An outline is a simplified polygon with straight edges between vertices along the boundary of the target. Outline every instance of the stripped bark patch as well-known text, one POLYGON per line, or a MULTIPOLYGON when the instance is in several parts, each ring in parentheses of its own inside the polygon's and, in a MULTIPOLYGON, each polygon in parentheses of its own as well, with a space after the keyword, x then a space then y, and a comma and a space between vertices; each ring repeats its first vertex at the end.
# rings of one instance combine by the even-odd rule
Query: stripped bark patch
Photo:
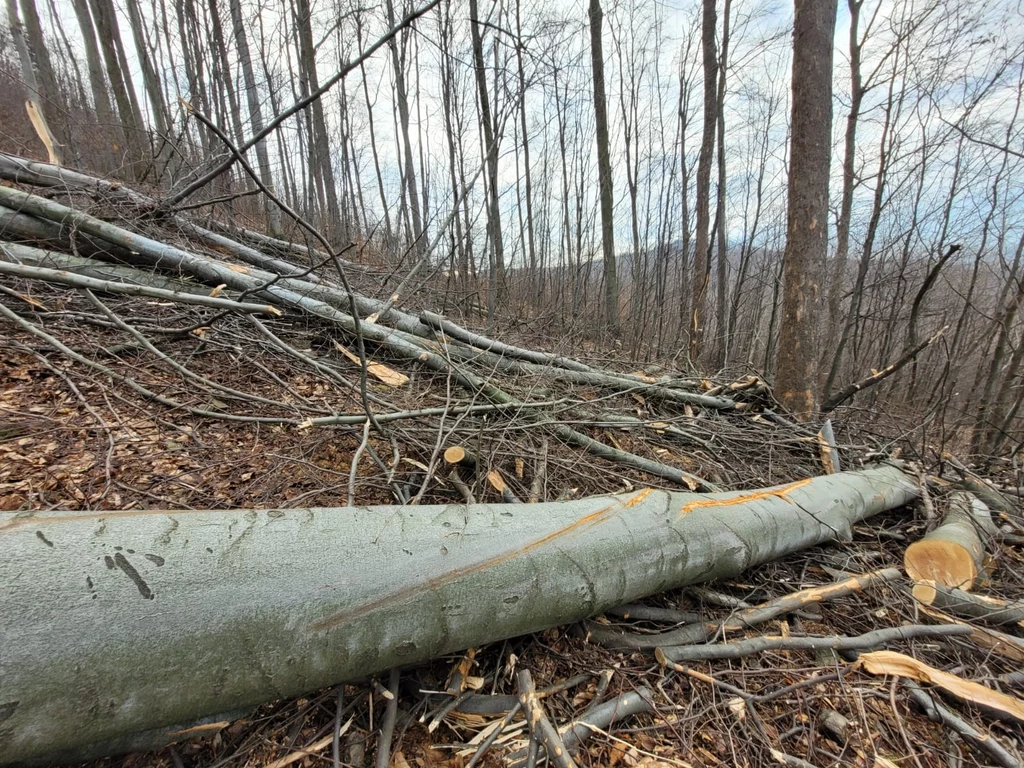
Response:
POLYGON ((770 489, 737 496, 729 499, 702 499, 691 502, 682 507, 679 517, 684 517, 699 508, 722 507, 742 504, 753 501, 762 500, 774 497, 780 498, 788 501, 787 496, 793 491, 810 483, 812 478, 807 478, 776 489, 770 489))

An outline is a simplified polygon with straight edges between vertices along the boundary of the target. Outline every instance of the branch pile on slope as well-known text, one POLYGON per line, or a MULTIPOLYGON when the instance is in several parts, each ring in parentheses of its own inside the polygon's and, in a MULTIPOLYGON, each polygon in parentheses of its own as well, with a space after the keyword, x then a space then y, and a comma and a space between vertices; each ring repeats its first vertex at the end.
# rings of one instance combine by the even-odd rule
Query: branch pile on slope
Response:
POLYGON ((527 498, 530 480, 540 469, 534 439, 512 449, 519 435, 545 435, 589 457, 585 462, 619 466, 622 482, 591 487, 572 481, 583 492, 627 489, 637 480, 703 491, 764 485, 808 473, 814 465, 812 434, 765 410, 772 405, 766 386, 754 376, 718 386, 689 377, 606 370, 561 355, 522 348, 479 335, 432 311, 413 313, 397 307, 406 298, 341 256, 309 248, 299 260, 297 247, 216 224, 205 226, 162 209, 158 201, 121 186, 64 169, 0 154, 0 176, 16 186, 0 186, 0 269, 6 296, 0 310, 7 325, 33 337, 33 346, 75 360, 75 371, 90 370, 168 408, 203 418, 303 428, 370 426, 369 456, 382 469, 379 451, 391 455, 390 475, 398 472, 396 455, 427 466, 405 488, 390 478, 392 499, 429 498, 442 449, 465 442, 487 455, 475 490, 480 490, 489 471, 502 473, 512 495, 527 498), (328 398, 303 402, 284 385, 257 374, 275 394, 244 392, 190 370, 197 353, 222 347, 269 348, 329 390, 328 398), (127 355, 190 382, 187 394, 146 386, 123 364, 127 355), (411 456, 396 437, 396 421, 432 419, 438 426, 435 446, 419 445, 411 456), (64 341, 87 328, 106 355, 64 341), (50 307, 41 284, 74 289, 50 307), (148 317, 122 295, 145 297, 148 317), (434 409, 402 405, 422 405, 424 391, 437 402, 434 409), (227 404, 209 409, 210 398, 227 404), (347 292, 349 280, 362 288, 347 292))

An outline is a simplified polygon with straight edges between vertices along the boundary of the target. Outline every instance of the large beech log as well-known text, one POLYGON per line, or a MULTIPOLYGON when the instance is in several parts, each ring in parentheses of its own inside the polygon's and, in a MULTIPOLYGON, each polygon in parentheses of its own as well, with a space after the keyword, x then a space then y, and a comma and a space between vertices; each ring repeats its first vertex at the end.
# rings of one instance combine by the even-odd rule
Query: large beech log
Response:
POLYGON ((696 582, 729 576, 799 549, 851 535, 852 526, 866 517, 908 503, 917 493, 915 482, 893 466, 808 479, 770 489, 701 495, 647 489, 626 495, 539 504, 259 510, 0 513, 0 584, 0 763, 104 754, 174 739, 173 732, 202 718, 246 710, 258 704, 490 642, 575 621, 650 594, 696 582))

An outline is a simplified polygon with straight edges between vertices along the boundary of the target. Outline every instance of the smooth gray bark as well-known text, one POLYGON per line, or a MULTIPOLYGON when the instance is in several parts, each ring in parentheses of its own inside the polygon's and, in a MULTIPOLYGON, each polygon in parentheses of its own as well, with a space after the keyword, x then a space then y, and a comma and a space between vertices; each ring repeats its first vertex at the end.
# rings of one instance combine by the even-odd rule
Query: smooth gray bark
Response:
POLYGON ((795 482, 771 489, 707 495, 644 490, 632 494, 544 504, 248 510, 0 513, 0 581, 7 586, 0 598, 0 713, 0 763, 34 759, 81 758, 169 740, 179 725, 422 661, 458 650, 575 621, 644 596, 696 582, 729 576, 800 549, 850 535, 855 522, 914 499, 916 483, 892 465, 795 482))
MULTIPOLYGON (((592 77, 597 138, 599 189, 601 214, 602 246, 605 299, 605 322, 610 333, 616 337, 619 332, 619 290, 614 238, 613 201, 613 181, 609 145, 609 132, 605 86, 602 29, 603 14, 599 0, 590 0, 589 12, 592 77)), ((635 251, 634 258, 639 258, 639 254, 635 251)))
MULTIPOLYGON (((149 285, 96 278, 67 270, 53 269, 20 263, 21 256, 34 256, 33 252, 48 254, 37 249, 13 244, 0 245, 0 274, 18 278, 40 280, 82 289, 89 289, 101 292, 157 298, 162 300, 246 313, 277 316, 284 314, 270 306, 245 303, 214 297, 189 290, 170 290, 149 285)), ((132 268, 119 267, 123 270, 132 268)))

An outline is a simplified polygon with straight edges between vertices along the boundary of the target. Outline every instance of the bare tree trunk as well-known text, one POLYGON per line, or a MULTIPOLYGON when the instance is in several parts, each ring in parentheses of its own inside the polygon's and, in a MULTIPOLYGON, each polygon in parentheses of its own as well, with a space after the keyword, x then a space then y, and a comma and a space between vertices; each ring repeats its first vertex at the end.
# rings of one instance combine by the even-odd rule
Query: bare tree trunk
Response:
MULTIPOLYGON (((315 99, 310 107, 313 139, 312 156, 323 185, 325 208, 321 209, 322 218, 331 238, 339 238, 341 231, 341 223, 339 219, 341 210, 333 167, 323 101, 322 99, 315 99)), ((295 0, 295 15, 300 53, 300 66, 308 82, 311 93, 317 91, 320 85, 316 67, 316 55, 312 35, 311 5, 308 0, 295 0)))
POLYGON ((717 243, 717 282, 715 367, 720 368, 725 365, 729 357, 731 341, 727 324, 728 258, 726 211, 727 178, 726 169, 725 140, 725 120, 726 76, 728 65, 731 0, 725 0, 722 18, 722 30, 720 62, 718 72, 716 118, 718 179, 716 201, 717 243))
POLYGON ((114 147, 122 142, 120 127, 116 122, 107 87, 102 61, 96 39, 96 34, 87 0, 71 0, 79 24, 81 36, 84 44, 90 86, 96 117, 101 129, 103 155, 100 159, 101 169, 107 172, 115 170, 117 165, 114 147))
POLYGON ((23 81, 28 95, 26 107, 31 121, 42 143, 46 149, 51 163, 63 164, 62 146, 54 134, 47 120, 43 94, 36 73, 17 7, 16 0, 7 0, 6 6, 9 27, 20 61, 23 81))
POLYGON ((817 353, 815 343, 818 327, 820 276, 827 249, 828 189, 832 115, 832 56, 837 0, 796 0, 794 28, 792 125, 788 191, 787 235, 784 259, 784 292, 776 375, 776 394, 783 406, 800 418, 808 418, 818 409, 817 353))
POLYGON ((516 47, 517 70, 520 93, 520 115, 523 153, 525 192, 528 257, 531 276, 531 280, 535 281, 535 286, 539 291, 541 283, 537 270, 537 252, 535 240, 535 231, 532 180, 531 174, 526 102, 527 90, 523 58, 523 51, 520 0, 515 0, 515 11, 516 33, 519 43, 516 47))
POLYGON ((599 0, 590 0, 589 8, 591 53, 593 82, 595 116, 597 135, 599 184, 602 231, 602 248, 605 290, 605 320, 608 331, 614 336, 619 335, 618 283, 614 236, 613 205, 613 187, 609 145, 609 134, 604 76, 604 63, 602 37, 602 24, 603 14, 599 0))
MULTIPOLYGON (((397 39, 392 38, 388 44, 391 55, 401 132, 401 139, 404 158, 403 185, 409 204, 412 227, 412 236, 417 254, 424 247, 422 214, 415 172, 415 164, 410 135, 410 118, 407 87, 405 77, 405 64, 399 52, 397 39)), ((394 26, 395 18, 393 0, 386 1, 388 23, 394 26)))
POLYGON ((678 118, 679 126, 679 152, 681 197, 680 201, 681 225, 680 239, 681 243, 678 266, 679 282, 679 319, 678 332, 683 335, 690 326, 689 316, 691 292, 690 288, 694 278, 689 264, 691 245, 690 233, 691 219, 689 203, 690 169, 687 159, 687 131, 690 120, 690 84, 687 77, 684 55, 680 65, 678 78, 679 86, 678 118))
POLYGON ((490 276, 491 285, 489 310, 493 321, 494 303, 504 291, 505 267, 498 181, 498 149, 487 86, 479 15, 478 0, 470 0, 470 24, 475 72, 485 146, 488 174, 488 228, 493 263, 490 276))
POLYGON ((850 303, 838 342, 832 352, 832 360, 823 390, 826 397, 831 393, 840 370, 846 346, 854 335, 864 295, 864 289, 874 250, 874 245, 886 200, 885 196, 891 156, 898 140, 893 126, 903 97, 894 94, 895 82, 895 78, 890 81, 887 100, 884 106, 884 116, 880 143, 878 172, 876 176, 871 211, 850 303))
POLYGON ((157 132, 164 138, 168 137, 170 128, 167 106, 156 70, 149 54, 145 31, 145 26, 138 0, 125 0, 138 61, 143 75, 143 82, 149 101, 157 132))
MULTIPOLYGON (((232 68, 229 60, 227 46, 220 15, 218 0, 208 0, 211 23, 211 29, 215 51, 213 71, 213 78, 215 82, 220 81, 227 97, 234 140, 240 145, 244 142, 244 134, 239 99, 231 77, 232 68)), ((270 94, 273 100, 273 87, 270 94)))
POLYGON ((112 3, 108 0, 89 0, 101 50, 105 61, 108 78, 113 92, 119 118, 124 130, 126 160, 131 169, 130 176, 137 178, 143 169, 138 165, 143 159, 141 144, 141 131, 144 126, 130 82, 125 75, 118 49, 120 38, 120 33, 112 3))
MULTIPOLYGON (((393 235, 393 231, 390 213, 390 205, 385 191, 380 164, 373 113, 373 107, 369 92, 365 67, 361 63, 360 68, 361 83, 367 112, 368 129, 378 191, 380 196, 384 226, 385 241, 390 241, 393 235)), ((361 53, 363 48, 362 33, 362 16, 357 14, 356 21, 357 42, 361 53)))
MULTIPOLYGON (((1024 297, 1024 283, 1016 279, 1017 289, 993 324, 996 335, 996 341, 979 401, 972 439, 972 452, 978 454, 988 451, 999 438, 999 411, 1005 412, 1008 407, 1010 385, 1015 377, 1016 371, 1013 362, 1024 347, 1024 343, 1018 342, 1007 371, 1003 371, 1017 314, 1024 297), (1003 382, 996 397, 996 384, 1002 374, 1003 382)), ((1024 234, 1017 245, 1016 260, 1024 253, 1024 234)))
MULTIPOLYGON (((233 35, 235 42, 239 65, 242 71, 249 111, 250 131, 254 135, 263 130, 263 116, 249 48, 244 14, 241 7, 241 0, 230 0, 229 4, 232 21, 233 35)), ((274 190, 274 182, 266 143, 264 139, 256 144, 257 168, 262 183, 270 189, 274 190)), ((272 234, 279 234, 281 230, 281 215, 278 207, 268 199, 264 201, 268 224, 272 234)))
POLYGON ((704 100, 702 140, 698 159, 697 180, 697 213, 693 277, 691 287, 692 292, 690 356, 695 365, 703 352, 705 331, 708 320, 708 291, 710 279, 710 188, 716 129, 718 59, 716 49, 716 31, 717 21, 715 0, 703 0, 702 25, 701 33, 704 77, 704 100))
POLYGON ((59 154, 66 155, 69 144, 68 139, 67 118, 64 95, 58 85, 47 45, 44 38, 39 13, 34 0, 21 0, 21 10, 30 56, 34 64, 37 77, 36 84, 41 105, 47 124, 59 147, 59 154))
POLYGON ((834 348, 840 325, 840 308, 848 259, 853 196, 856 185, 856 139, 859 116, 864 94, 861 72, 861 61, 862 43, 859 36, 860 13, 864 0, 847 0, 850 16, 849 46, 851 78, 851 104, 846 120, 844 143, 842 192, 836 233, 837 237, 836 251, 828 295, 827 341, 823 346, 823 353, 828 356, 834 348))
MULTIPOLYGON (((769 160, 770 147, 769 132, 772 125, 776 107, 774 95, 768 95, 767 112, 764 117, 763 133, 759 148, 757 177, 755 187, 755 208, 752 222, 741 246, 740 261, 730 304, 727 331, 731 348, 733 344, 732 340, 737 332, 739 309, 743 296, 750 265, 753 258, 754 247, 764 203, 764 182, 769 160)), ((748 347, 748 358, 752 351, 748 347)))

